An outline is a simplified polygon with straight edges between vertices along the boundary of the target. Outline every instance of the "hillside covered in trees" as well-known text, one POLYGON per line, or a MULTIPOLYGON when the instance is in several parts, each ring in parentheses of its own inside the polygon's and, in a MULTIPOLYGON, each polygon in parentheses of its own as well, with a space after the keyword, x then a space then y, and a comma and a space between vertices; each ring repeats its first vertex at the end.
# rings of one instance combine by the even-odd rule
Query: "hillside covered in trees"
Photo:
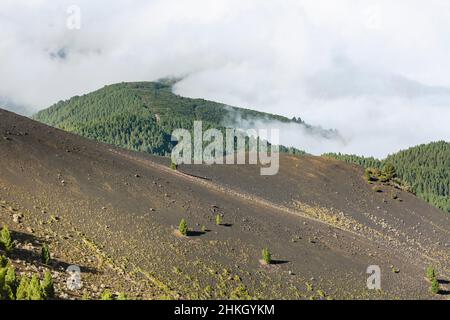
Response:
POLYGON ((386 164, 391 164, 395 167, 397 176, 406 183, 415 194, 426 201, 447 212, 450 212, 450 142, 440 141, 421 145, 390 155, 385 160, 380 160, 370 157, 362 157, 354 155, 336 154, 330 153, 323 156, 332 158, 359 165, 368 168, 381 168, 386 164))
MULTIPOLYGON (((290 119, 280 116, 239 108, 232 107, 222 104, 201 99, 194 99, 182 97, 172 93, 172 81, 165 80, 158 82, 123 83, 107 86, 95 92, 86 95, 74 97, 66 101, 61 101, 47 109, 35 114, 34 119, 47 124, 82 136, 136 151, 140 151, 163 156, 170 154, 173 147, 171 140, 171 134, 174 129, 183 128, 193 131, 193 121, 198 120, 203 120, 203 129, 214 128, 222 130, 226 128, 240 128, 243 119, 248 124, 257 121, 274 121, 298 124, 313 134, 331 138, 338 134, 336 131, 313 127, 296 118, 290 119)), ((281 146, 280 151, 295 154, 302 154, 305 152, 295 149, 281 146)))

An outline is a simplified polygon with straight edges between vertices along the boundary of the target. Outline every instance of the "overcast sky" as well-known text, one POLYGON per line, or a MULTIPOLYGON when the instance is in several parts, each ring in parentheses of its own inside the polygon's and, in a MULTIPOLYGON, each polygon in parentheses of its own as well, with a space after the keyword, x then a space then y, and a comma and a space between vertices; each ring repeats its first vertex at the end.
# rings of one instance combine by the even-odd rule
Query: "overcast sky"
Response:
MULTIPOLYGON (((184 80, 176 86, 176 92, 185 96, 206 98, 230 104, 290 116, 299 116, 309 123, 339 130, 345 140, 334 143, 319 141, 309 142, 306 149, 311 152, 337 151, 382 157, 403 148, 436 140, 450 140, 450 3, 445 0, 398 0, 394 1, 328 0, 112 0, 0 0, 0 104, 23 106, 35 111, 72 96, 89 92, 111 83, 126 81, 148 81, 168 76, 185 76, 184 80), (71 29, 66 26, 76 20, 76 10, 68 13, 69 5, 77 5, 81 11, 81 29, 71 29)), ((291 130, 285 135, 294 146, 305 147, 303 134, 291 130)))

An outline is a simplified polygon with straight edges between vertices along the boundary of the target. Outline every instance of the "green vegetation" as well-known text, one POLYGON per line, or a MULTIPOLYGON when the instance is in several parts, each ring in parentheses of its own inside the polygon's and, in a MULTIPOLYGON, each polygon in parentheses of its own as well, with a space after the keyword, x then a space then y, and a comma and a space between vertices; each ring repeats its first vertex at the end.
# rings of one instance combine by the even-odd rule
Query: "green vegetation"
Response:
POLYGON ((6 257, 2 255, 0 255, 0 268, 3 268, 7 266, 8 261, 6 257))
POLYGON ((7 252, 9 252, 13 249, 14 245, 10 232, 7 226, 5 225, 0 232, 0 244, 3 249, 7 252))
POLYGON ((426 271, 426 276, 427 278, 430 282, 437 277, 436 276, 435 270, 433 266, 429 266, 426 271))
POLYGON ((264 248, 262 251, 262 253, 263 261, 267 264, 271 264, 272 260, 271 258, 271 254, 268 248, 264 248))
POLYGON ((354 155, 332 154, 332 153, 323 155, 323 156, 362 166, 371 170, 369 177, 373 174, 377 174, 376 170, 385 170, 385 179, 390 177, 392 167, 395 168, 395 175, 408 186, 410 191, 414 193, 419 197, 440 209, 450 213, 450 142, 441 141, 417 146, 391 155, 384 160, 380 160, 373 158, 367 158, 354 155))
POLYGON ((114 300, 114 298, 110 290, 108 289, 106 289, 101 295, 101 300, 114 300))
POLYGON ((50 271, 46 271, 44 275, 44 278, 41 284, 43 295, 45 299, 53 298, 55 293, 53 280, 50 271))
POLYGON ((128 298, 126 294, 122 292, 118 294, 117 299, 118 300, 128 300, 128 298))
POLYGON ((51 257, 50 252, 50 250, 47 244, 45 242, 41 250, 41 260, 43 264, 48 265, 49 262, 51 257))
POLYGON ((216 217, 216 225, 220 226, 222 223, 222 216, 219 214, 217 214, 216 217))
POLYGON ((179 231, 182 235, 187 236, 188 230, 188 228, 187 223, 185 219, 181 219, 178 230, 179 230, 179 231))
POLYGON ((43 280, 41 282, 38 274, 33 274, 31 279, 26 275, 24 275, 19 278, 16 273, 15 269, 11 263, 7 260, 6 264, 2 265, 0 268, 0 300, 41 300, 54 298, 55 292, 52 276, 50 271, 45 272, 43 280))
POLYGON ((38 275, 33 275, 29 284, 28 289, 28 294, 27 296, 28 300, 42 300, 45 298, 44 297, 41 286, 40 287, 40 282, 37 276, 38 275))
POLYGON ((381 170, 377 168, 367 168, 365 171, 365 176, 368 182, 374 182, 379 181, 384 183, 392 181, 396 176, 396 171, 395 167, 391 164, 387 163, 381 170))
MULTIPOLYGON (((280 116, 245 109, 230 107, 222 104, 201 99, 193 99, 182 97, 172 93, 173 81, 162 80, 157 82, 123 83, 108 86, 86 95, 74 97, 66 101, 61 101, 47 109, 35 114, 34 119, 52 126, 93 139, 132 150, 150 153, 165 156, 169 155, 174 145, 170 138, 174 129, 183 128, 193 132, 193 121, 198 120, 203 121, 203 129, 216 128, 224 132, 226 128, 240 128, 240 119, 244 120, 248 123, 255 121, 278 121, 291 124, 298 124, 315 134, 321 134, 326 137, 335 136, 336 132, 332 130, 325 130, 307 125, 300 119, 290 119, 280 116)), ((305 154, 300 150, 280 146, 280 151, 292 154, 305 154)))
POLYGON ((434 294, 438 294, 440 291, 440 286, 438 281, 435 277, 431 282, 431 284, 430 291, 434 294))
POLYGON ((178 168, 177 164, 173 162, 172 162, 170 166, 171 169, 176 171, 178 168))
POLYGON ((28 288, 30 284, 30 279, 26 276, 22 276, 17 290, 16 296, 16 300, 28 300, 28 288))
POLYGON ((430 290, 433 294, 438 294, 440 291, 440 285, 436 275, 436 272, 433 266, 428 266, 427 270, 426 271, 426 276, 427 278, 430 282, 431 283, 430 290))

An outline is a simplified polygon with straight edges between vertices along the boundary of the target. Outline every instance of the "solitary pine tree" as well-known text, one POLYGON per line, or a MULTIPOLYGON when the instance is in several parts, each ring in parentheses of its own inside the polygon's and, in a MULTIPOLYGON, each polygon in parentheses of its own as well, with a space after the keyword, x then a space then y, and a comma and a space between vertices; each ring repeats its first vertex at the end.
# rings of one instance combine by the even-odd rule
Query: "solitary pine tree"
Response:
POLYGON ((222 216, 219 214, 217 214, 216 217, 216 225, 218 225, 218 226, 222 224, 222 216))
POLYGON ((179 231, 182 235, 187 236, 188 229, 186 220, 184 219, 183 218, 180 222, 179 227, 179 231))
POLYGON ((41 260, 46 266, 49 262, 51 257, 49 247, 45 242, 41 250, 41 260))
POLYGON ((440 286, 438 281, 435 277, 431 282, 431 286, 430 291, 435 294, 438 294, 440 291, 440 286))
POLYGON ((264 248, 262 251, 263 261, 267 264, 271 264, 272 260, 271 259, 271 254, 268 248, 264 248))

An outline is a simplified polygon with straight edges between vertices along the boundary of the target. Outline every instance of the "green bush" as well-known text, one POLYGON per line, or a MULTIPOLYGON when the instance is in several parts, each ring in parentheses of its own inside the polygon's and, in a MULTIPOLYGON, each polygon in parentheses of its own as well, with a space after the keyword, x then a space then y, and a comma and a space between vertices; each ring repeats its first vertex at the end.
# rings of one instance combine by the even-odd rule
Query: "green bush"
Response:
POLYGON ((0 242, 5 251, 10 252, 13 248, 14 246, 10 232, 7 226, 5 225, 0 232, 0 242))
POLYGON ((5 268, 7 266, 8 262, 7 258, 5 256, 1 255, 0 256, 0 268, 5 268))
POLYGON ((426 271, 426 276, 429 281, 434 281, 432 280, 436 278, 436 275, 435 270, 433 266, 428 266, 427 270, 426 271))
POLYGON ((222 216, 219 214, 217 214, 216 217, 216 225, 218 225, 218 226, 222 224, 222 216))
POLYGON ((430 291, 434 294, 438 294, 440 291, 440 286, 438 281, 435 277, 431 282, 431 286, 430 291))
POLYGON ((188 230, 188 228, 187 223, 185 219, 182 219, 180 222, 179 227, 179 231, 182 235, 187 236, 188 230))
POLYGON ((110 290, 108 289, 106 289, 101 295, 101 300, 114 300, 113 297, 113 296, 110 290))
POLYGON ((126 294, 122 292, 118 294, 117 300, 128 300, 128 298, 126 294))
POLYGON ((394 166, 390 163, 387 163, 383 168, 383 174, 386 180, 389 181, 396 177, 396 170, 394 166))
POLYGON ((268 248, 264 248, 262 251, 262 253, 263 261, 267 264, 271 264, 272 260, 271 259, 271 254, 268 248))
POLYGON ((44 244, 41 250, 41 260, 43 264, 48 265, 49 262, 51 258, 49 246, 45 243, 44 244))
POLYGON ((7 268, 3 268, 1 269, 0 270, 0 300, 14 300, 14 296, 13 292, 11 288, 8 284, 6 280, 7 270, 7 268))
POLYGON ((178 168, 177 164, 173 162, 172 162, 170 166, 171 169, 173 170, 177 170, 178 168))
POLYGON ((28 300, 43 300, 44 298, 39 279, 38 279, 37 275, 33 275, 31 279, 30 283, 28 287, 28 297, 27 295, 28 300))
POLYGON ((16 294, 16 300, 28 300, 28 292, 30 284, 30 279, 26 276, 22 276, 20 280, 19 286, 18 286, 16 294))
POLYGON ((11 289, 15 297, 16 293, 18 284, 18 280, 16 275, 15 268, 11 265, 7 267, 7 270, 5 278, 5 282, 11 289))
POLYGON ((41 287, 44 298, 47 299, 53 298, 55 293, 53 279, 50 271, 46 271, 44 275, 44 278, 42 282, 41 283, 41 287))

